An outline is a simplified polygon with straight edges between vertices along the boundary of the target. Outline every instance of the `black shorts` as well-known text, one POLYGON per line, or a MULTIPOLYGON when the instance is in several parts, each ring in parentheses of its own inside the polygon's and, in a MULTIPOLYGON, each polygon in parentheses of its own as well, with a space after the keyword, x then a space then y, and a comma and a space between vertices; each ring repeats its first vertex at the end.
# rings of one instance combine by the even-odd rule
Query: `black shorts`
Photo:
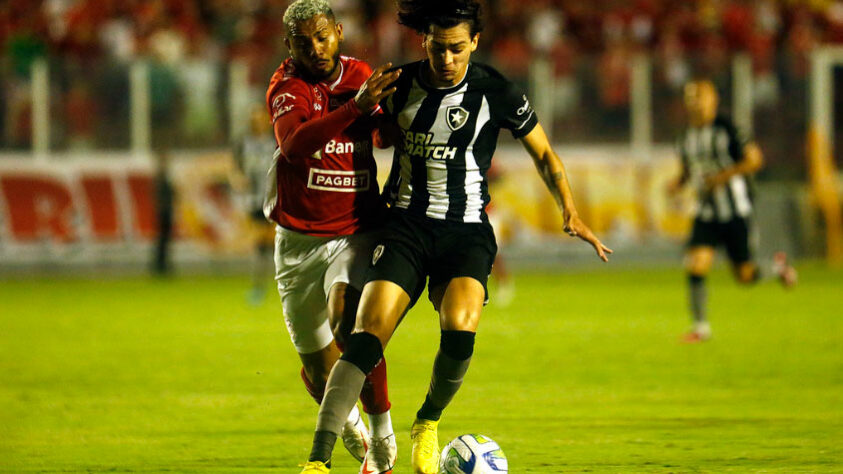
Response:
POLYGON ((395 283, 404 289, 411 298, 411 306, 417 301, 424 289, 426 281, 429 276, 429 288, 435 288, 457 277, 471 277, 482 283, 488 300, 487 282, 497 251, 497 246, 493 230, 489 223, 463 223, 411 216, 401 210, 392 210, 388 215, 374 250, 365 281, 385 280, 395 283))
POLYGON ((261 223, 268 223, 268 222, 265 216, 262 208, 253 208, 249 213, 250 218, 254 221, 261 223))
POLYGON ((724 246, 731 262, 738 264, 751 261, 752 255, 750 241, 751 228, 749 219, 743 218, 735 218, 727 222, 706 222, 695 218, 691 237, 688 243, 688 247, 702 246, 715 247, 724 246))

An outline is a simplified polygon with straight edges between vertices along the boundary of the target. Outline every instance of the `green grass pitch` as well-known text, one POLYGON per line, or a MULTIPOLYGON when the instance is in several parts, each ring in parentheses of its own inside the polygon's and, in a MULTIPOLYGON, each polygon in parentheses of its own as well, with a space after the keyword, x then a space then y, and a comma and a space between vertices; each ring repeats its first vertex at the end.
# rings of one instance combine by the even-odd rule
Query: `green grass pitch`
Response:
MULTIPOLYGON (((677 341, 687 326, 684 277, 680 269, 599 270, 553 275, 517 275, 517 300, 506 309, 490 305, 483 314, 473 363, 464 385, 440 424, 440 443, 466 432, 480 432, 501 443, 513 472, 843 472, 843 274, 806 263, 797 290, 786 292, 770 281, 750 290, 736 286, 723 268, 713 274, 709 286, 714 340, 701 345, 682 345, 677 341)), ((298 377, 299 363, 285 330, 275 294, 257 309, 245 305, 246 278, 181 277, 163 281, 140 278, 109 279, 11 279, 0 282, 0 472, 297 472, 309 449, 317 407, 307 396, 298 377)), ((438 340, 437 318, 424 299, 408 316, 387 350, 393 417, 399 444, 398 472, 409 472, 409 427, 425 393, 438 340)), ((342 447, 337 446, 334 473, 355 473, 358 468, 342 447)))

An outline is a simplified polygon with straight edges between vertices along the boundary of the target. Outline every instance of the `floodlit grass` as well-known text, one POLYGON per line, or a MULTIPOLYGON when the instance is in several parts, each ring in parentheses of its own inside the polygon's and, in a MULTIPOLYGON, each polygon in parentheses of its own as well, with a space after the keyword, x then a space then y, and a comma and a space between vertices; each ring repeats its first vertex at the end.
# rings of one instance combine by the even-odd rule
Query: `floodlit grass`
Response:
MULTIPOLYGON (((611 271, 607 265, 599 271, 553 275, 518 274, 516 301, 506 309, 491 304, 484 313, 472 366, 464 386, 440 423, 440 443, 465 432, 478 432, 496 439, 508 455, 512 472, 800 472, 843 471, 843 274, 807 264, 796 291, 784 291, 771 281, 749 290, 736 285, 722 269, 709 282, 714 340, 692 347, 677 342, 688 324, 682 270, 611 271)), ((0 281, 0 472, 297 472, 308 453, 317 408, 304 391, 298 375, 299 364, 282 321, 276 296, 257 309, 245 305, 246 278, 179 277, 171 280, 125 279, 29 279, 0 281)), ((409 472, 409 427, 425 393, 438 340, 437 318, 424 299, 402 324, 387 351, 393 414, 399 445, 398 472, 409 472)), ((336 449, 333 473, 354 473, 358 468, 341 446, 336 449)))

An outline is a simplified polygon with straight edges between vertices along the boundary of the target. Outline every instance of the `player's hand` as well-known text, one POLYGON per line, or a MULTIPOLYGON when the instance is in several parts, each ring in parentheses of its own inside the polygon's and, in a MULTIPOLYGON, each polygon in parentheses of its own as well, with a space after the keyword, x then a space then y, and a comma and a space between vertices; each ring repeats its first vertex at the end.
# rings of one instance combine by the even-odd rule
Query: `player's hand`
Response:
POLYGON ((731 177, 731 175, 725 172, 718 172, 705 176, 704 181, 704 189, 707 191, 711 191, 715 188, 719 186, 723 185, 727 183, 731 177))
POLYGON ((612 250, 601 243, 588 226, 582 222, 576 213, 565 211, 563 215, 564 221, 564 231, 574 237, 578 237, 592 245, 601 260, 608 263, 608 258, 607 254, 613 254, 612 250))
POLYGON ((389 72, 384 72, 392 66, 390 62, 376 68, 360 88, 354 100, 360 111, 364 113, 370 113, 375 110, 380 101, 387 97, 396 91, 396 87, 388 87, 400 76, 401 70, 397 69, 389 72))
POLYGON ((400 128, 393 120, 382 119, 378 121, 376 129, 378 141, 377 146, 380 148, 388 148, 402 142, 403 138, 402 132, 400 128))
POLYGON ((668 182, 665 188, 665 193, 666 191, 667 196, 672 198, 676 196, 681 191, 682 187, 680 180, 675 179, 668 182))

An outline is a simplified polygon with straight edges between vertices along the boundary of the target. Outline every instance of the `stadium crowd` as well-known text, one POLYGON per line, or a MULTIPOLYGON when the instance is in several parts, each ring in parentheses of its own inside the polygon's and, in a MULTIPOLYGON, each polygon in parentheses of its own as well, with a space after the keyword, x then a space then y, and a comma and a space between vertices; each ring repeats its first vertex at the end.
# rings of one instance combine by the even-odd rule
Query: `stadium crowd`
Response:
MULTIPOLYGON (((628 48, 651 48, 665 55, 703 54, 712 56, 738 50, 751 52, 758 68, 763 68, 776 47, 799 53, 819 42, 843 42, 843 1, 707 0, 598 0, 587 2, 572 0, 486 0, 487 41, 493 57, 503 67, 517 72, 526 67, 534 54, 548 54, 566 57, 583 53, 606 53, 621 45, 628 48)), ((17 57, 49 53, 71 57, 81 62, 107 57, 126 60, 138 55, 156 55, 168 61, 179 61, 196 54, 219 58, 252 58, 273 63, 283 52, 281 19, 288 0, 7 0, 0 3, 0 47, 5 54, 17 57)), ((416 40, 395 24, 393 0, 334 0, 333 7, 347 28, 349 53, 373 58, 400 58, 416 40)))
MULTIPOLYGON (((601 138, 624 140, 628 132, 629 60, 636 51, 649 51, 654 60, 654 89, 658 94, 656 107, 665 107, 664 126, 656 125, 656 139, 669 139, 680 106, 676 98, 682 84, 697 71, 712 76, 719 85, 727 86, 729 66, 733 52, 749 53, 756 78, 755 107, 802 106, 810 51, 820 43, 843 43, 843 0, 630 0, 487 0, 482 61, 490 62, 511 77, 526 82, 529 66, 537 57, 549 58, 558 83, 553 108, 565 139, 584 135, 575 118, 577 110, 600 110, 604 112, 592 128, 601 129, 601 138)), ((26 93, 13 83, 25 83, 32 59, 43 56, 59 59, 58 113, 67 115, 66 141, 86 146, 108 135, 112 145, 129 142, 124 130, 101 131, 97 116, 126 117, 125 80, 116 79, 115 67, 138 57, 153 58, 153 118, 164 129, 173 129, 176 120, 185 143, 225 143, 225 130, 219 91, 226 84, 221 66, 234 59, 249 65, 249 79, 257 94, 286 52, 283 42, 282 14, 289 0, 7 0, 0 2, 0 74, 4 79, 0 124, 4 147, 20 145, 28 140, 26 93)), ((332 0, 333 7, 346 28, 345 52, 367 59, 372 64, 416 59, 421 53, 417 38, 396 23, 393 0, 332 0)))

